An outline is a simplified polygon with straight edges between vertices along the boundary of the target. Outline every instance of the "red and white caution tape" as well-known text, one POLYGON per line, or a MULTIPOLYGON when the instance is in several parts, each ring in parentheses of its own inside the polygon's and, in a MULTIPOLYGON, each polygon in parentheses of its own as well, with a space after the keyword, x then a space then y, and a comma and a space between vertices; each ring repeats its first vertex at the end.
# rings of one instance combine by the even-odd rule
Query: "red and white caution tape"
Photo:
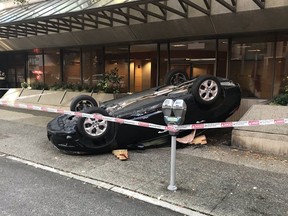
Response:
POLYGON ((150 123, 144 122, 125 119, 117 118, 106 116, 104 116, 100 114, 88 114, 86 113, 69 111, 61 109, 45 107, 37 106, 29 104, 16 103, 8 101, 1 101, 0 99, 0 105, 8 107, 18 108, 31 110, 42 111, 52 113, 64 114, 71 115, 79 117, 82 117, 91 118, 104 120, 118 123, 123 124, 127 124, 131 125, 144 127, 158 129, 158 130, 177 131, 174 126, 170 126, 170 125, 166 126, 150 123))
POLYGON ((206 123, 193 124, 183 125, 170 125, 166 126, 150 123, 144 122, 125 119, 111 117, 98 114, 88 114, 86 113, 69 111, 61 109, 45 107, 38 106, 27 104, 15 103, 7 101, 0 101, 0 105, 8 107, 19 108, 31 110, 41 111, 53 113, 72 115, 82 117, 98 119, 114 122, 121 124, 125 124, 143 127, 152 128, 160 130, 172 131, 173 132, 184 130, 199 129, 225 128, 236 127, 262 126, 269 125, 279 125, 288 124, 288 118, 276 119, 255 120, 243 121, 226 122, 206 123))
POLYGON ((288 118, 284 118, 282 119, 275 119, 255 120, 241 121, 227 122, 207 123, 196 124, 182 125, 181 125, 175 128, 178 130, 182 130, 201 129, 222 128, 239 127, 259 126, 270 125, 279 125, 288 124, 288 118))

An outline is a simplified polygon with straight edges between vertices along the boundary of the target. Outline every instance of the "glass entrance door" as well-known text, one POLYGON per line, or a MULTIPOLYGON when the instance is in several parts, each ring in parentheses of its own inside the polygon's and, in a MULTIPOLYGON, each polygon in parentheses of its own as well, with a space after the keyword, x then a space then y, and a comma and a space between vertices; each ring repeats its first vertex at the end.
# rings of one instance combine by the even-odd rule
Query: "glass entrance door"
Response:
POLYGON ((214 75, 215 67, 215 59, 202 59, 201 61, 197 60, 192 61, 194 60, 193 59, 184 61, 176 61, 172 59, 171 62, 171 69, 177 69, 183 71, 185 71, 190 78, 203 75, 214 75))
POLYGON ((189 77, 193 77, 201 75, 215 75, 215 69, 216 55, 215 57, 216 49, 216 40, 205 40, 201 41, 191 41, 175 43, 170 43, 170 69, 178 69, 186 72, 189 77))

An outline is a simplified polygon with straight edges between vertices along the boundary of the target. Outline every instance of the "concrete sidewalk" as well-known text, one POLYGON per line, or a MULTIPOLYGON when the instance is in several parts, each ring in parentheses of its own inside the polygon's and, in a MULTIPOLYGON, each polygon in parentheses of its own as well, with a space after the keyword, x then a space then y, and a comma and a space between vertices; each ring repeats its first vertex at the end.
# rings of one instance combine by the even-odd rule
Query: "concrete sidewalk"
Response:
POLYGON ((208 144, 200 148, 190 147, 177 150, 177 167, 176 184, 179 189, 175 192, 168 191, 170 171, 170 147, 155 148, 139 151, 129 151, 129 158, 126 162, 118 160, 111 154, 83 156, 76 156, 66 155, 56 150, 46 137, 46 125, 56 114, 0 107, 0 151, 4 157, 15 157, 71 174, 95 181, 100 185, 103 184, 104 188, 118 192, 125 191, 125 194, 135 198, 142 197, 150 198, 162 206, 166 204, 170 208, 188 215, 246 215, 288 215, 288 159, 233 149, 229 146, 223 145, 207 136, 208 144))

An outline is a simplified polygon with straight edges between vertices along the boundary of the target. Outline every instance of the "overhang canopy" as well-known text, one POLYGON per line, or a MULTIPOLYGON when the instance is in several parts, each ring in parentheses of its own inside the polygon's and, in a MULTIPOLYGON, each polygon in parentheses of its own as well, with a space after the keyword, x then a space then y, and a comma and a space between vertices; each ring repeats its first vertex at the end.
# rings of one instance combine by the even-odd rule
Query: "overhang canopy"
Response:
MULTIPOLYGON (((184 18, 188 18, 188 14, 189 6, 208 16, 211 14, 211 0, 125 0, 49 0, 7 9, 0 11, 0 38, 18 38, 39 35, 44 35, 87 30, 103 28, 103 26, 112 27, 122 25, 129 25, 137 23, 149 23, 149 17, 161 21, 166 21, 168 12, 184 18), (178 3, 179 7, 173 7, 172 1, 178 3)), ((236 8, 237 0, 216 0, 216 2, 229 9, 232 13, 236 12, 236 8)), ((253 0, 259 8, 263 9, 265 5, 265 0, 253 0)))

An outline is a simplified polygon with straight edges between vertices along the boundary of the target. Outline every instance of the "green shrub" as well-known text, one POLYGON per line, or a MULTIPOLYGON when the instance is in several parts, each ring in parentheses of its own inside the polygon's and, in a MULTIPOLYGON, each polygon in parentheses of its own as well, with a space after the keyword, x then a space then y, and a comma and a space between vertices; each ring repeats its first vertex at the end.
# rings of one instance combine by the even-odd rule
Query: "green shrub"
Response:
POLYGON ((83 89, 84 87, 84 91, 88 92, 92 92, 96 93, 100 91, 99 87, 95 84, 96 85, 92 85, 84 84, 83 89))
MULTIPOLYGON (((48 89, 57 91, 58 90, 62 90, 77 91, 82 92, 80 91, 92 92, 96 93, 102 91, 106 93, 113 93, 115 94, 120 92, 121 86, 121 82, 123 78, 123 77, 119 76, 117 68, 113 68, 110 72, 105 72, 107 73, 103 74, 103 78, 97 81, 95 85, 82 84, 78 83, 56 83, 52 85, 48 86, 49 85, 40 82, 36 82, 32 84, 31 83, 31 88, 34 89, 43 89, 48 90, 48 89)), ((26 86, 27 89, 28 85, 27 82, 25 86, 26 86)))
POLYGON ((62 87, 62 89, 66 90, 75 91, 75 88, 72 86, 75 84, 71 83, 64 83, 62 87))
POLYGON ((29 86, 26 82, 22 82, 21 85, 22 88, 28 88, 29 86))
POLYGON ((110 71, 105 73, 102 79, 97 82, 97 89, 101 90, 99 91, 103 91, 106 93, 119 93, 120 91, 121 85, 121 81, 123 78, 118 73, 118 71, 119 69, 115 67, 115 68, 110 71))
POLYGON ((63 83, 55 83, 52 85, 50 85, 50 90, 54 90, 55 91, 59 90, 63 90, 63 83))
POLYGON ((279 94, 288 94, 288 77, 284 77, 281 81, 280 85, 279 94))
POLYGON ((50 86, 50 90, 56 90, 54 91, 61 90, 77 91, 82 92, 82 91, 87 92, 92 92, 92 91, 96 93, 97 92, 99 92, 97 85, 92 86, 87 84, 82 84, 84 85, 77 83, 60 83, 56 83, 50 86))
POLYGON ((35 82, 30 85, 32 89, 41 90, 45 89, 43 90, 49 90, 49 88, 47 84, 40 82, 35 82))
POLYGON ((279 94, 279 95, 273 98, 272 103, 273 104, 279 105, 286 106, 288 105, 288 94, 279 94))

